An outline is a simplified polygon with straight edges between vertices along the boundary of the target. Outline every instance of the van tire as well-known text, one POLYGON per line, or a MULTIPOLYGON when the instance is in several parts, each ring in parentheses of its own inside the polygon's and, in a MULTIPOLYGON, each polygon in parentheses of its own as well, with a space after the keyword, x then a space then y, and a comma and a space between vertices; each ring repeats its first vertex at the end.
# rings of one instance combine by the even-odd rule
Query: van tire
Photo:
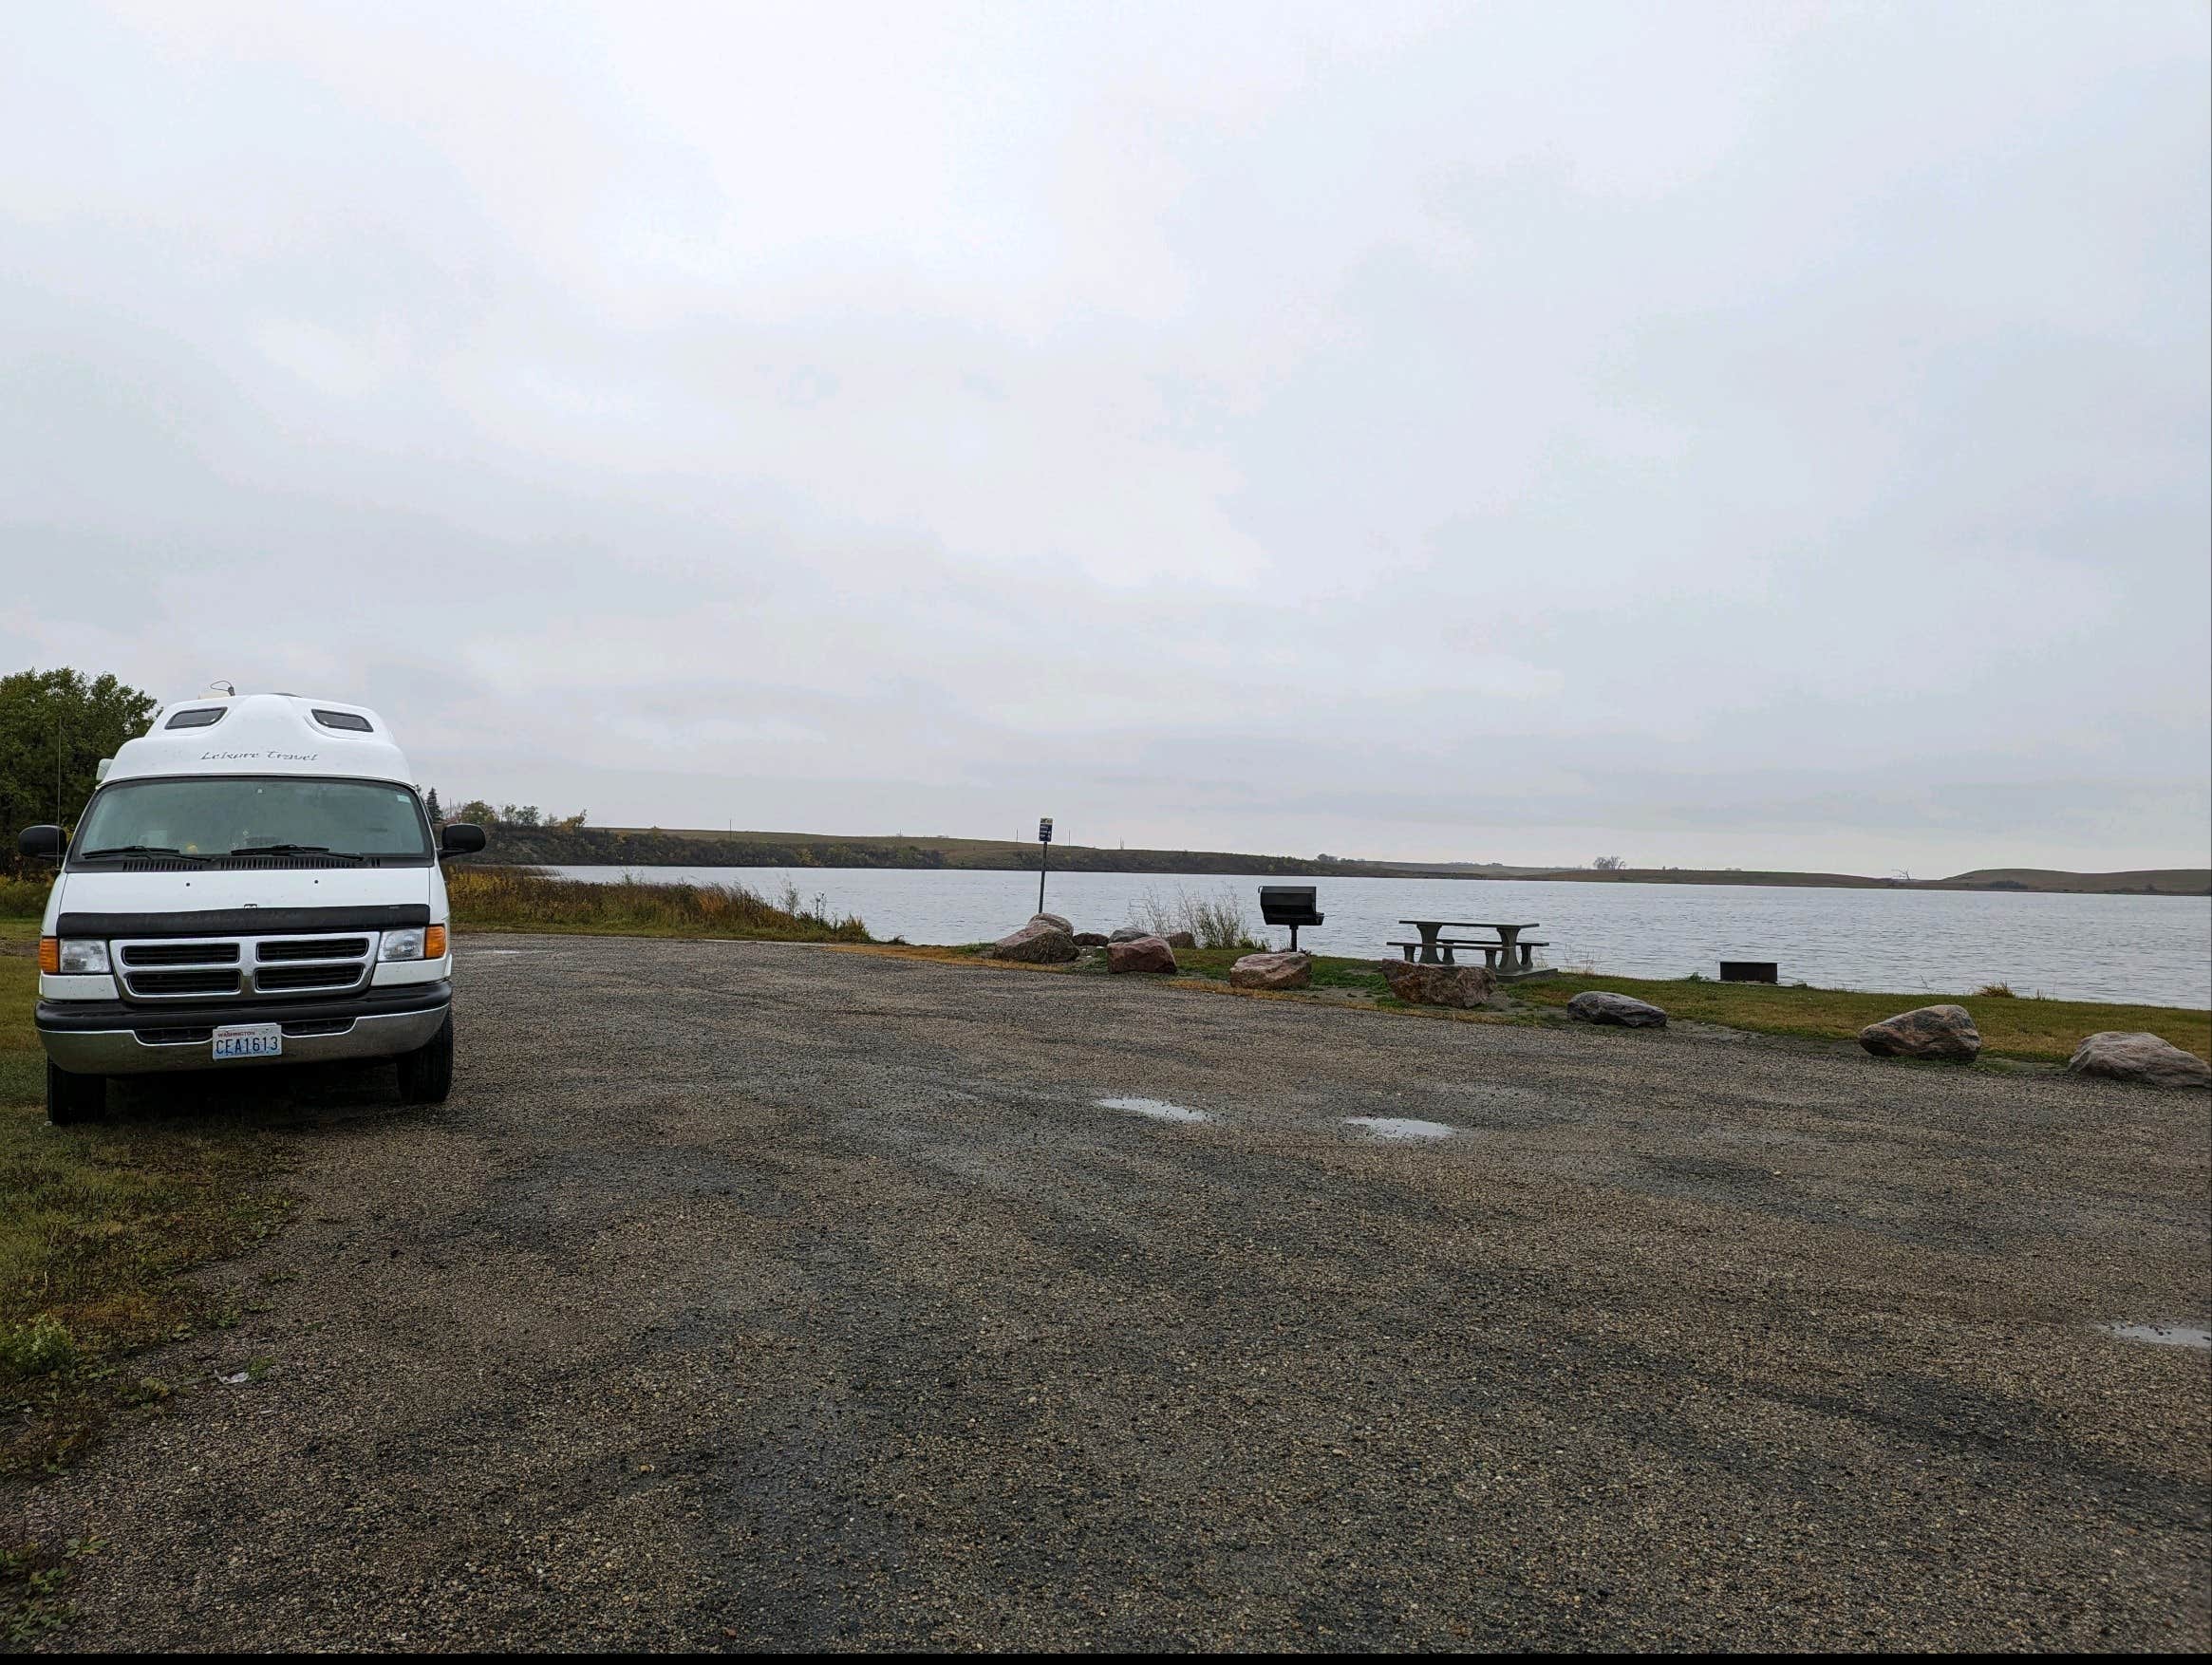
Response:
POLYGON ((449 1094, 453 1077, 454 1028, 450 1011, 431 1040, 414 1051, 401 1056, 397 1059, 400 1092, 403 1101, 410 1104, 441 1104, 449 1094))
POLYGON ((48 1060, 47 1066, 47 1109, 49 1125, 66 1126, 100 1121, 105 1113, 106 1078, 96 1075, 83 1075, 61 1070, 48 1060))

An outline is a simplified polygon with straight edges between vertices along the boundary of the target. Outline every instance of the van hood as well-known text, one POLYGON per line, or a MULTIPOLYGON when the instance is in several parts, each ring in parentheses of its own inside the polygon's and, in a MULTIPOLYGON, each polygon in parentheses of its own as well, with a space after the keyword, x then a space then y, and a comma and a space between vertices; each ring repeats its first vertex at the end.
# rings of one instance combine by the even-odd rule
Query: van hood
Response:
POLYGON ((201 912, 259 907, 269 908, 371 907, 433 903, 434 867, 339 869, 131 872, 65 872, 55 889, 52 910, 84 913, 201 912))

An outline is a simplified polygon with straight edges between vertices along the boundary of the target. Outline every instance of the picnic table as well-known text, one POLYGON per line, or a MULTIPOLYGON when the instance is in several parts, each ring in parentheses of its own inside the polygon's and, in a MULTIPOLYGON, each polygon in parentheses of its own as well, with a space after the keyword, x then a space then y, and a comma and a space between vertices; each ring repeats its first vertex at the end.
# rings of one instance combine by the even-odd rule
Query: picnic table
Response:
POLYGON ((1480 922, 1402 919, 1397 923, 1415 928, 1421 936, 1418 943, 1392 943, 1403 949, 1407 962, 1414 963, 1417 948, 1419 963, 1455 963, 1454 951, 1463 947, 1483 949, 1486 963, 1501 970, 1530 967, 1532 948, 1547 945, 1521 941, 1521 932, 1538 927, 1538 922, 1480 922), (1449 930, 1488 930, 1496 932, 1495 942, 1447 939, 1443 934, 1449 930))

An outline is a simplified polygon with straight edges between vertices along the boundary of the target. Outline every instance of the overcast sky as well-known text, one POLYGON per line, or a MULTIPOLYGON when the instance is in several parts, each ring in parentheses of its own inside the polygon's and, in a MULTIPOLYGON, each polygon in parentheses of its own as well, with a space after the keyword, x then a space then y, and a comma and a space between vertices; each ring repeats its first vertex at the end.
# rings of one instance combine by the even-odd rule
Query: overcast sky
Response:
POLYGON ((0 39, 0 668, 74 664, 178 698, 215 679, 361 700, 387 712, 428 784, 630 824, 1009 836, 1049 812, 1075 841, 1481 860, 1902 869, 2203 865, 2212 817, 2207 9, 2201 0, 1990 5, 199 5, 8 7, 0 39))

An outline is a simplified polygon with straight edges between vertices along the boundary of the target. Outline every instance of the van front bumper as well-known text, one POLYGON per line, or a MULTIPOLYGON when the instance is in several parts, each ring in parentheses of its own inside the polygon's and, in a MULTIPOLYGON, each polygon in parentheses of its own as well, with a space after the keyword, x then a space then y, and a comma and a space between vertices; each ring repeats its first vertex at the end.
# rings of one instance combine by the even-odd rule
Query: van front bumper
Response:
POLYGON ((158 1011, 118 1001, 38 1002, 33 1022, 48 1058, 62 1071, 104 1076, 392 1057, 412 1051, 433 1039, 451 1009, 451 982, 440 982, 369 988, 342 998, 163 1004, 158 1011), (283 1026, 283 1053, 274 1058, 216 1060, 213 1056, 213 1030, 219 1026, 272 1022, 283 1026))

